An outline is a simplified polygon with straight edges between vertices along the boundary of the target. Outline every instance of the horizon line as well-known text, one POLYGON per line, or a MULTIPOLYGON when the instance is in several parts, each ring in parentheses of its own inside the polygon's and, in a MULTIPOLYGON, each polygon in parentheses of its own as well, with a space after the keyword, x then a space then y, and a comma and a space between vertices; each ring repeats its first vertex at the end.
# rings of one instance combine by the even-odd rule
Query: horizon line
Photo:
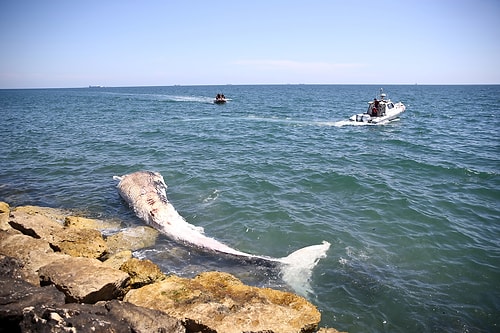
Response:
POLYGON ((11 88, 0 87, 0 90, 25 90, 48 89, 97 89, 95 90, 106 88, 128 88, 151 87, 186 87, 209 86, 272 86, 280 86, 278 85, 286 86, 295 85, 324 86, 335 86, 348 85, 352 86, 356 85, 375 86, 491 86, 500 85, 500 83, 240 83, 236 84, 228 83, 223 84, 176 84, 154 85, 110 85, 112 86, 100 85, 70 86, 66 87, 9 87, 11 88))

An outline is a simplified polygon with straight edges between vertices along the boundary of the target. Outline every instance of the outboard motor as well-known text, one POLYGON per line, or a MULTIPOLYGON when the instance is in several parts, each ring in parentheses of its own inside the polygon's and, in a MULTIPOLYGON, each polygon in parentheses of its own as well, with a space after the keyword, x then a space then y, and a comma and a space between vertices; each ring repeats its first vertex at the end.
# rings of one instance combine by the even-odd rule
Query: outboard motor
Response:
POLYGON ((356 117, 356 122, 369 122, 371 119, 370 115, 366 114, 357 114, 356 117))

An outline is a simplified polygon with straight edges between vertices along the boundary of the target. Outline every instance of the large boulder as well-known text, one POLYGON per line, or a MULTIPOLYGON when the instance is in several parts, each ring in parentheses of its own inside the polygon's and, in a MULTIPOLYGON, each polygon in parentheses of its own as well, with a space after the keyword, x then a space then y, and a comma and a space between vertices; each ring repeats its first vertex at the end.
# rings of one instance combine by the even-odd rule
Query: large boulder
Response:
POLYGON ((24 234, 37 239, 43 239, 49 242, 53 242, 54 238, 63 230, 62 224, 56 221, 63 219, 62 215, 58 215, 58 211, 46 208, 31 206, 23 206, 15 208, 11 212, 11 218, 9 219, 9 223, 14 229, 18 230, 24 234))
POLYGON ((147 284, 151 284, 164 278, 165 276, 159 267, 155 264, 149 260, 142 260, 135 258, 131 258, 121 265, 120 269, 128 274, 131 278, 129 283, 132 288, 138 288, 143 286, 147 284))
POLYGON ((69 256, 59 253, 55 253, 47 241, 31 237, 12 230, 8 231, 0 230, 0 254, 18 259, 23 263, 23 269, 26 280, 35 285, 39 285, 38 269, 54 261, 60 260, 69 256))
POLYGON ((39 269, 40 285, 46 285, 53 284, 66 295, 66 302, 94 303, 100 301, 122 297, 130 275, 126 273, 112 268, 95 259, 76 257, 68 257, 44 266, 39 269))
POLYGON ((103 257, 107 252, 107 244, 98 230, 85 228, 65 228, 55 237, 51 244, 55 250, 72 256, 79 257, 94 258, 98 259, 103 257))
POLYGON ((193 279, 182 278, 175 276, 169 276, 165 280, 128 292, 124 300, 140 306, 161 310, 172 316, 184 320, 188 328, 194 325, 218 332, 233 333, 266 331, 273 332, 314 332, 317 328, 321 318, 320 312, 313 305, 303 298, 294 294, 270 289, 247 286, 230 274, 217 272, 207 272, 199 275, 193 279))
POLYGON ((64 228, 60 221, 64 218, 62 212, 48 208, 29 206, 17 207, 13 212, 9 223, 13 228, 31 237, 44 240, 50 243, 51 247, 57 251, 73 256, 78 256, 92 258, 101 258, 107 251, 107 246, 101 234, 98 230, 87 228, 64 228))

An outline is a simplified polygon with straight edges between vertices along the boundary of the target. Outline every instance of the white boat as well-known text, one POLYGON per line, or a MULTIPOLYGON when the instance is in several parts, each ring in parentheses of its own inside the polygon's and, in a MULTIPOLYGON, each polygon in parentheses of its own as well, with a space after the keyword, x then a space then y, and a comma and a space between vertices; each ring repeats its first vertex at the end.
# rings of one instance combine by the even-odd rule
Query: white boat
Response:
POLYGON ((406 107, 402 102, 394 103, 389 99, 385 97, 387 97, 382 88, 380 90, 380 99, 375 98, 373 101, 368 102, 368 108, 366 112, 354 115, 349 118, 350 121, 373 124, 380 124, 387 123, 396 119, 405 111, 406 107))

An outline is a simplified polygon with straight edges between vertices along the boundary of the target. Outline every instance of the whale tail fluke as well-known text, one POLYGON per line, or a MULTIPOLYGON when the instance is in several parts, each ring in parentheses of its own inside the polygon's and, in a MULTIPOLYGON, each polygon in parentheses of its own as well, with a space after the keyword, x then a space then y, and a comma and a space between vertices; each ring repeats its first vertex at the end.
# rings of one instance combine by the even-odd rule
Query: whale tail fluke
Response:
POLYGON ((310 279, 312 275, 312 271, 321 258, 325 258, 327 256, 327 252, 331 244, 323 240, 323 244, 308 246, 300 249, 281 259, 280 257, 282 278, 287 284, 293 288, 295 292, 305 297, 312 292, 310 284, 310 279))

